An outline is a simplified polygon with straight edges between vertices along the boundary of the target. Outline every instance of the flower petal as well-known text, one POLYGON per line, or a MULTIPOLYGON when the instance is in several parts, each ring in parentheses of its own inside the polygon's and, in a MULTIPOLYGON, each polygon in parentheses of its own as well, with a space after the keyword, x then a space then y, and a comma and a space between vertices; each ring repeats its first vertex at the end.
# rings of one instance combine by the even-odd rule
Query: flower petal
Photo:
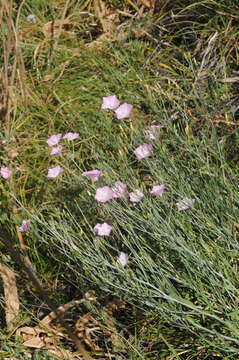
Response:
POLYGON ((136 190, 133 192, 129 193, 130 201, 134 203, 140 202, 144 196, 144 195, 141 191, 137 189, 138 190, 136 190))
POLYGON ((148 157, 152 155, 153 148, 154 147, 150 144, 145 143, 143 144, 138 147, 133 151, 137 158, 139 159, 143 159, 148 157))
POLYGON ((82 176, 90 178, 93 181, 98 181, 102 175, 102 171, 100 170, 90 170, 92 171, 87 171, 82 173, 82 176))
POLYGON ((130 104, 125 103, 121 105, 115 110, 115 111, 117 119, 122 120, 120 119, 128 118, 130 116, 133 106, 130 104))
POLYGON ((79 137, 79 133, 76 133, 70 132, 66 134, 63 136, 63 139, 66 139, 70 141, 77 139, 79 137))
POLYGON ((128 260, 129 256, 128 254, 124 252, 120 252, 119 256, 118 257, 117 262, 123 267, 124 267, 128 264, 128 260))
POLYGON ((114 193, 114 198, 121 198, 127 194, 127 185, 119 181, 116 181, 114 185, 114 187, 112 187, 112 189, 114 193))
POLYGON ((63 169, 59 166, 58 166, 48 169, 48 173, 47 177, 51 178, 55 178, 63 172, 63 169))
POLYGON ((60 155, 62 151, 63 147, 62 145, 57 145, 59 146, 52 147, 52 149, 50 153, 50 155, 60 155))
POLYGON ((13 172, 12 170, 6 167, 1 167, 0 170, 0 174, 4 179, 8 179, 10 176, 11 178, 11 176, 13 172))
POLYGON ((120 105, 120 101, 117 99, 116 95, 110 95, 112 96, 103 97, 103 101, 101 107, 101 109, 107 109, 114 110, 120 105))
POLYGON ((57 145, 60 140, 62 136, 62 134, 55 134, 53 135, 46 141, 49 146, 53 146, 57 145))
POLYGON ((153 186, 152 191, 151 189, 150 193, 156 196, 162 196, 164 191, 165 191, 165 185, 163 184, 159 185, 157 185, 153 186))
POLYGON ((109 236, 112 230, 112 228, 109 224, 105 223, 99 224, 101 223, 97 223, 94 227, 93 229, 95 233, 96 232, 98 236, 109 236))
POLYGON ((114 198, 114 194, 115 195, 111 188, 108 186, 103 186, 105 187, 101 187, 96 190, 95 199, 95 200, 99 202, 104 203, 114 198))

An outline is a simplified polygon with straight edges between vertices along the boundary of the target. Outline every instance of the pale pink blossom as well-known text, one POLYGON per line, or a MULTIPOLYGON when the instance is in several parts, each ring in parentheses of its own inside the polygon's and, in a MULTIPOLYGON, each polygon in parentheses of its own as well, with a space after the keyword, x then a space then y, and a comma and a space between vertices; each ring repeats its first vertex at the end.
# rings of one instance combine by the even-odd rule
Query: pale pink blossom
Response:
POLYGON ((24 219, 26 220, 23 220, 21 225, 22 226, 18 227, 18 231, 21 232, 29 231, 30 229, 30 220, 28 219, 24 219))
POLYGON ((62 136, 62 134, 55 134, 53 135, 46 141, 49 146, 53 146, 57 145, 60 140, 62 136))
POLYGON ((98 236, 109 236, 112 230, 112 228, 109 224, 105 223, 99 224, 101 223, 97 223, 94 227, 93 229, 95 233, 96 232, 98 236))
POLYGON ((128 264, 128 260, 129 256, 128 254, 124 252, 120 252, 119 256, 118 257, 117 262, 123 267, 124 267, 128 264))
POLYGON ((183 199, 176 203, 177 208, 179 211, 183 211, 194 207, 195 199, 189 198, 183 198, 183 199))
POLYGON ((145 143, 143 144, 138 147, 133 151, 137 158, 139 159, 143 159, 148 157, 152 155, 153 148, 154 147, 150 144, 145 143))
POLYGON ((83 171, 82 176, 90 178, 93 182, 94 180, 94 182, 99 180, 102 175, 102 171, 100 170, 92 170, 88 171, 84 172, 83 171))
POLYGON ((121 102, 117 99, 116 95, 110 95, 112 96, 103 97, 103 101, 101 107, 101 109, 107 109, 114 110, 119 107, 120 103, 121 102))
POLYGON ((50 155, 60 155, 62 151, 63 147, 62 145, 60 145, 52 147, 52 149, 50 153, 50 155))
POLYGON ((130 201, 136 203, 141 201, 144 196, 144 195, 141 191, 137 189, 138 190, 136 190, 133 192, 129 193, 130 201))
POLYGON ((4 179, 8 179, 10 176, 11 178, 11 176, 13 172, 12 170, 6 167, 1 167, 0 170, 0 174, 4 179))
POLYGON ((74 133, 70 132, 66 134, 63 136, 63 139, 66 139, 70 141, 77 139, 79 137, 79 133, 74 133))
POLYGON ((156 139, 156 136, 159 132, 162 127, 163 129, 163 126, 161 125, 153 125, 149 126, 145 131, 145 134, 148 138, 152 140, 156 139))
POLYGON ((108 186, 104 186, 97 189, 96 192, 95 197, 94 197, 96 201, 103 203, 104 203, 114 198, 114 194, 115 195, 112 189, 108 186))
POLYGON ((165 185, 163 184, 159 185, 157 185, 153 186, 152 191, 151 189, 150 193, 156 196, 162 196, 164 191, 165 191, 165 185))
POLYGON ((124 103, 118 107, 115 111, 117 119, 122 120, 120 119, 128 118, 130 116, 133 106, 130 104, 124 103))
POLYGON ((112 188, 112 189, 114 193, 114 198, 121 198, 127 194, 127 185, 119 181, 116 181, 113 187, 112 188))
POLYGON ((51 178, 55 178, 63 172, 63 169, 59 166, 58 166, 48 169, 48 173, 47 177, 51 178))

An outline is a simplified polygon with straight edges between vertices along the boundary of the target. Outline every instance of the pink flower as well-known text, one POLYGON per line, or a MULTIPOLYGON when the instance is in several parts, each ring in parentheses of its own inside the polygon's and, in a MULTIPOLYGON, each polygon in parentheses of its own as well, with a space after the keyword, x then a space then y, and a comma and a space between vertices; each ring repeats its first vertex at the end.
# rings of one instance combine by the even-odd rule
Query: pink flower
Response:
POLYGON ((118 263, 123 267, 124 267, 128 264, 128 260, 129 256, 127 253, 122 252, 121 251, 117 260, 118 263))
POLYGON ((82 176, 90 178, 93 181, 98 181, 102 175, 102 171, 98 170, 90 170, 92 171, 87 171, 82 173, 82 176))
POLYGON ((145 143, 143 144, 138 147, 133 151, 137 158, 139 159, 143 159, 148 157, 152 155, 152 152, 153 148, 151 144, 147 144, 145 143))
POLYGON ((189 209, 187 208, 192 208, 194 207, 195 199, 189 198, 183 198, 183 199, 176 203, 177 208, 179 211, 183 211, 189 209))
POLYGON ((18 231, 21 232, 29 231, 30 229, 30 220, 28 219, 24 220, 23 220, 21 225, 22 226, 18 227, 18 231))
POLYGON ((56 134, 54 135, 53 135, 46 141, 49 146, 53 146, 57 145, 60 140, 62 136, 62 134, 56 134))
POLYGON ((136 190, 133 192, 129 193, 130 201, 136 203, 141 201, 144 196, 144 195, 140 190, 136 190))
POLYGON ((96 201, 104 203, 114 198, 115 193, 113 191, 109 186, 105 186, 97 189, 96 192, 95 197, 94 197, 96 201))
POLYGON ((115 183, 113 188, 112 186, 112 189, 114 193, 114 198, 121 198, 127 194, 127 185, 119 181, 118 181, 116 182, 115 183))
POLYGON ((63 172, 63 169, 59 166, 58 166, 48 169, 48 173, 47 177, 51 178, 55 178, 63 172))
POLYGON ((50 155, 60 155, 62 151, 63 147, 62 145, 57 145, 59 146, 52 147, 52 149, 50 155))
POLYGON ((163 126, 161 125, 153 125, 149 126, 145 131, 145 134, 148 138, 153 140, 156 139, 156 136, 161 128, 163 128, 163 126))
POLYGON ((101 223, 103 224, 97 223, 94 227, 93 229, 95 233, 96 232, 98 236, 109 236, 112 230, 112 227, 106 223, 101 223))
POLYGON ((11 176, 13 172, 12 170, 6 167, 1 167, 0 170, 0 174, 4 179, 8 179, 10 176, 11 178, 11 176))
POLYGON ((115 95, 110 95, 112 96, 104 97, 103 98, 103 102, 101 106, 101 109, 106 109, 115 110, 120 104, 120 102, 115 95))
POLYGON ((121 105, 115 110, 115 111, 117 119, 122 120, 120 119, 128 118, 130 116, 133 106, 130 104, 125 103, 121 105))
POLYGON ((70 132, 66 134, 63 136, 63 139, 66 139, 70 141, 73 140, 77 139, 79 137, 79 133, 74 133, 70 132))
POLYGON ((159 185, 157 185, 153 186, 152 191, 151 189, 150 193, 156 196, 162 196, 165 189, 165 185, 163 184, 159 185))

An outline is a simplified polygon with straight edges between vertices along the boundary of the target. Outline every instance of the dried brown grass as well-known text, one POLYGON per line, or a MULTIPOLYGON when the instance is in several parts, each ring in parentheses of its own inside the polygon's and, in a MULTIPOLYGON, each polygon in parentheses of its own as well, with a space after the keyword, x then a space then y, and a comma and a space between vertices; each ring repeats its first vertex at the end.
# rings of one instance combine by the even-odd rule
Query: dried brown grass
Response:
POLYGON ((5 35, 2 30, 3 56, 3 66, 1 70, 2 93, 1 94, 1 108, 3 123, 6 130, 8 133, 13 124, 16 116, 17 108, 19 101, 25 105, 27 104, 27 92, 25 84, 25 67, 19 41, 19 21, 21 10, 24 4, 25 0, 23 0, 15 17, 13 3, 12 1, 1 0, 0 3, 1 6, 0 11, 0 20, 2 25, 2 29, 5 29, 5 35))

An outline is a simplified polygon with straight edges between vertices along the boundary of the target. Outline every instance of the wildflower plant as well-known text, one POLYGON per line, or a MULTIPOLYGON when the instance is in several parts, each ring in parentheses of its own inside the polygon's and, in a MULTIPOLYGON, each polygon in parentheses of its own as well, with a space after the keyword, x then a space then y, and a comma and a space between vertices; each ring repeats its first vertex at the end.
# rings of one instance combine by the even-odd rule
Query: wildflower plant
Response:
POLYGON ((40 5, 47 11, 43 15, 36 4, 28 1, 19 7, 19 17, 13 12, 20 26, 15 31, 4 31, 3 36, 20 33, 17 45, 11 44, 11 49, 18 49, 17 53, 5 56, 10 62, 4 66, 3 96, 10 109, 3 109, 3 124, 1 138, 1 225, 15 230, 14 224, 28 241, 27 246, 40 271, 40 276, 48 280, 54 277, 52 272, 54 261, 61 263, 61 270, 76 278, 88 288, 93 285, 100 292, 114 294, 151 313, 161 331, 161 325, 172 326, 198 338, 197 342, 219 349, 235 358, 239 354, 238 315, 238 146, 235 86, 237 80, 235 63, 238 29, 236 4, 227 0, 223 2, 198 2, 187 6, 184 2, 172 2, 157 14, 142 38, 138 31, 134 32, 135 23, 141 22, 141 12, 132 14, 122 28, 124 40, 114 39, 112 43, 105 42, 94 50, 80 43, 92 40, 92 24, 88 25, 86 19, 92 11, 92 1, 66 5, 66 15, 78 22, 76 38, 65 39, 63 30, 53 47, 47 46, 41 30, 48 21, 63 18, 61 6, 40 5), (12 215, 12 197, 9 202, 9 191, 21 202, 23 212, 16 221, 12 215), (30 98, 22 99, 20 95, 29 94, 30 98), (188 30, 188 19, 193 26, 188 30))
MULTIPOLYGON (((161 320, 180 328, 200 335, 203 340, 209 343, 213 342, 229 350, 239 346, 238 323, 231 320, 237 318, 238 280, 236 266, 238 250, 238 243, 234 225, 238 216, 239 201, 234 180, 226 164, 223 150, 216 137, 212 136, 209 141, 211 153, 216 154, 223 166, 219 168, 212 157, 210 161, 203 150, 205 146, 204 138, 198 143, 179 136, 172 128, 169 137, 161 138, 154 146, 154 155, 141 160, 147 174, 146 181, 144 176, 138 179, 140 186, 136 187, 134 169, 129 170, 129 176, 126 184, 119 182, 115 184, 127 186, 129 192, 120 197, 115 197, 111 186, 97 187, 96 192, 87 200, 96 206, 103 223, 97 223, 94 229, 100 235, 107 235, 106 239, 100 238, 96 241, 90 230, 86 225, 84 232, 70 214, 58 219, 57 223, 51 220, 47 226, 46 239, 69 259, 73 271, 77 274, 84 269, 84 274, 103 289, 124 298, 145 310, 149 309, 160 316, 161 320), (194 164, 194 168, 188 167, 189 162, 194 164), (107 226, 106 233, 102 226, 107 226)), ((85 213, 81 203, 77 202, 80 217, 85 213)))

